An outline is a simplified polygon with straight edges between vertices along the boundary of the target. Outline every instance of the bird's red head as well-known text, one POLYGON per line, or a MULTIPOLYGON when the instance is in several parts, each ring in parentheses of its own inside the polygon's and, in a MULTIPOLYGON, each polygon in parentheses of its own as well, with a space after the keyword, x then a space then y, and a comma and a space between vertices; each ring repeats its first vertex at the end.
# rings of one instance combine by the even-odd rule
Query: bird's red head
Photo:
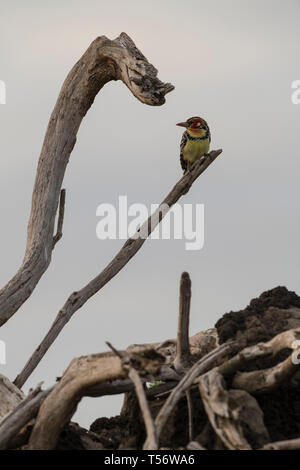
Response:
POLYGON ((206 121, 200 117, 196 116, 197 117, 192 117, 187 120, 188 121, 178 123, 175 125, 179 126, 194 130, 201 129, 205 128, 207 125, 206 121))

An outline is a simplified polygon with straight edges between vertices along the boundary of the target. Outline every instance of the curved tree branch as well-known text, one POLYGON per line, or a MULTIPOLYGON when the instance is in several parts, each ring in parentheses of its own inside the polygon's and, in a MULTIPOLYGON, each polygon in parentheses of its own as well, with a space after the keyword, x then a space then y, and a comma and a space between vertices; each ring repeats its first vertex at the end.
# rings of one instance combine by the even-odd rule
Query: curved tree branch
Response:
POLYGON ((44 449, 53 449, 55 446, 62 428, 68 423, 75 411, 78 403, 85 394, 88 389, 94 385, 99 384, 113 380, 127 377, 132 365, 144 375, 151 375, 159 373, 164 357, 152 350, 145 351, 137 353, 132 352, 127 355, 128 361, 124 361, 113 353, 103 353, 80 357, 73 360, 58 383, 46 398, 40 408, 29 442, 29 449, 35 450, 44 449))
POLYGON ((63 85, 49 122, 39 160, 33 192, 30 218, 28 223, 27 242, 24 259, 20 268, 16 274, 0 292, 0 326, 4 324, 19 308, 31 294, 41 277, 48 267, 51 261, 55 220, 62 183, 69 158, 76 141, 76 137, 81 121, 91 106, 97 94, 106 83, 112 80, 121 80, 140 101, 149 105, 162 105, 165 101, 164 95, 175 88, 170 84, 164 84, 157 77, 157 70, 151 65, 126 34, 122 33, 116 40, 110 40, 104 36, 95 39, 81 58, 69 73, 63 85))

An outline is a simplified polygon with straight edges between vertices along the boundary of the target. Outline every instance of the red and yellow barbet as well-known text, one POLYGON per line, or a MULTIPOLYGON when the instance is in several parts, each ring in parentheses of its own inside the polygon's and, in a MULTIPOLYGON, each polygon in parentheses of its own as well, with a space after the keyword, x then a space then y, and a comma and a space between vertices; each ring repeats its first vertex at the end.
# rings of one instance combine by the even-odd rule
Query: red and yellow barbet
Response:
POLYGON ((203 118, 199 117, 190 117, 187 121, 178 123, 177 125, 186 128, 181 140, 180 149, 180 160, 182 168, 185 173, 194 162, 209 152, 209 150, 211 139, 210 131, 207 122, 203 118))

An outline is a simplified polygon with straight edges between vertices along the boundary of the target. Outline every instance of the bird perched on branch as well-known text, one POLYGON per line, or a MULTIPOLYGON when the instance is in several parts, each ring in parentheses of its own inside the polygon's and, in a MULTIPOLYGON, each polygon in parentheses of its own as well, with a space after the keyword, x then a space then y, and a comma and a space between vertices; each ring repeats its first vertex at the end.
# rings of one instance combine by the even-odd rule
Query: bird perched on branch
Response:
POLYGON ((199 117, 190 117, 187 121, 178 123, 177 126, 185 127, 187 129, 183 134, 180 145, 180 160, 182 168, 185 174, 193 163, 207 153, 208 153, 210 145, 211 139, 210 131, 207 122, 203 119, 199 117))

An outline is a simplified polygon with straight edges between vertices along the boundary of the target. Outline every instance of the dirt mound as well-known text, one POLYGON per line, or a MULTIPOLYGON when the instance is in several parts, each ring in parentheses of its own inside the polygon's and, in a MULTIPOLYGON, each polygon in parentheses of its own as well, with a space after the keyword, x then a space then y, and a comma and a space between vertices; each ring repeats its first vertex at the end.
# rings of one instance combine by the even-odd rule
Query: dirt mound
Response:
POLYGON ((232 339, 239 339, 249 345, 262 341, 267 341, 279 333, 290 328, 292 323, 288 320, 296 319, 299 314, 299 327, 300 325, 300 301, 300 297, 294 292, 289 291, 286 287, 280 286, 264 292, 257 298, 253 299, 245 309, 235 312, 232 311, 223 315, 217 322, 215 326, 218 333, 220 344, 232 339))

